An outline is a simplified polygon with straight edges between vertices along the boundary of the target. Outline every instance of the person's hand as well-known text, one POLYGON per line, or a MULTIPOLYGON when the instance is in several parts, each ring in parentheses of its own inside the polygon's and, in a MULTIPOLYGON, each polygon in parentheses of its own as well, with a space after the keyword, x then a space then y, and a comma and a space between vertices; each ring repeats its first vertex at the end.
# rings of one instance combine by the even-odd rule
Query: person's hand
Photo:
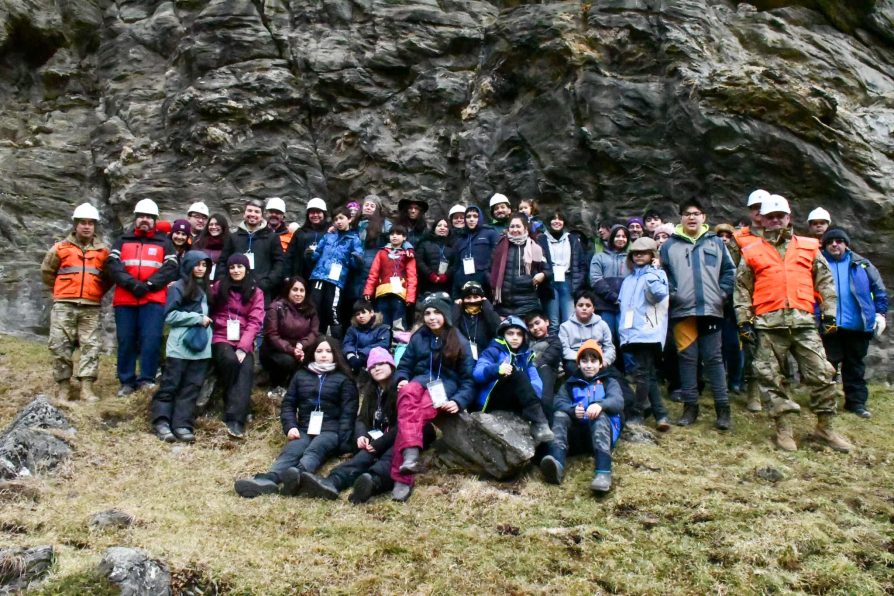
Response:
POLYGON ((460 409, 458 405, 455 401, 451 400, 441 405, 439 409, 445 412, 450 414, 454 414, 458 413, 460 409))
POLYGON ((499 365, 498 372, 501 376, 509 376, 512 372, 512 366, 509 362, 505 361, 499 365))
POLYGON ((657 269, 661 268, 661 264, 660 259, 657 255, 656 257, 654 257, 651 263, 653 267, 657 269))
POLYGON ((357 438, 357 447, 360 449, 366 449, 370 444, 370 442, 369 437, 363 436, 357 438))
POLYGON ((575 408, 575 417, 578 419, 583 419, 585 415, 585 410, 582 405, 578 404, 575 408))
POLYGON ((873 336, 877 339, 883 334, 886 328, 886 315, 881 313, 876 313, 875 318, 875 322, 873 330, 873 336))
POLYGON ((588 406, 586 410, 586 414, 589 420, 594 420, 601 414, 602 410, 601 406, 597 403, 593 403, 588 406))
POLYGON ((365 448, 367 452, 372 454, 376 453, 375 447, 374 447, 372 443, 371 442, 367 444, 365 448))
POLYGON ((141 298, 149 293, 149 287, 144 282, 138 281, 134 281, 132 286, 131 293, 137 298, 141 298))
POLYGON ((535 275, 532 280, 534 286, 536 287, 543 283, 546 279, 546 275, 542 272, 540 272, 535 275))
POLYGON ((402 380, 398 383, 397 387, 399 391, 400 390, 405 386, 407 385, 409 381, 407 380, 402 380))
POLYGON ((290 440, 297 440, 301 438, 301 435, 298 429, 293 427, 294 428, 289 429, 289 430, 287 434, 287 438, 290 440))
POLYGON ((827 336, 835 333, 838 331, 838 327, 836 317, 833 315, 822 315, 820 323, 820 330, 822 335, 827 336))
POLYGON ((203 327, 207 327, 212 324, 212 319, 206 316, 203 316, 202 325, 203 327))
POLYGON ((754 326, 751 321, 746 321, 738 326, 739 337, 743 344, 755 345, 757 340, 754 326))
POLYGON ((364 295, 363 297, 365 301, 370 302, 372 301, 372 296, 370 295, 364 295))
POLYGON ((293 355, 296 360, 303 361, 304 355, 303 347, 300 343, 295 346, 293 351, 293 355))
POLYGON ((243 363, 244 360, 246 356, 246 352, 241 349, 237 349, 235 352, 237 359, 240 364, 243 363))
POLYGON ((428 277, 429 277, 429 281, 433 283, 438 283, 439 279, 439 275, 435 272, 431 272, 428 277))

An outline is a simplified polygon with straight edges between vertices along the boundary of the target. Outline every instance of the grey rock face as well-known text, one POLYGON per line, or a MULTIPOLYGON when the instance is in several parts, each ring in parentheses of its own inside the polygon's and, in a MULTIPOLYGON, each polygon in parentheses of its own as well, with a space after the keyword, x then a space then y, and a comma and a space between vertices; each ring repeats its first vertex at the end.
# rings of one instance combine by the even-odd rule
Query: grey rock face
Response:
POLYGON ((99 564, 98 571, 116 585, 120 587, 122 596, 141 596, 149 594, 156 596, 166 596, 171 594, 171 576, 165 564, 150 557, 148 553, 140 549, 121 547, 113 547, 106 550, 99 564))
POLYGON ((60 411, 50 405, 44 396, 34 400, 20 412, 0 436, 0 479, 9 479, 30 475, 56 467, 59 463, 69 457, 71 449, 67 443, 56 435, 48 433, 48 428, 73 434, 74 430, 60 411))
POLYGON ((46 576, 55 559, 54 547, 48 545, 29 548, 0 548, 0 594, 15 593, 28 587, 46 576))
POLYGON ((514 414, 508 412, 476 413, 462 413, 439 420, 439 427, 443 434, 437 445, 443 454, 443 458, 448 464, 475 473, 483 473, 499 480, 511 478, 523 469, 534 455, 535 446, 531 437, 529 423, 514 414))

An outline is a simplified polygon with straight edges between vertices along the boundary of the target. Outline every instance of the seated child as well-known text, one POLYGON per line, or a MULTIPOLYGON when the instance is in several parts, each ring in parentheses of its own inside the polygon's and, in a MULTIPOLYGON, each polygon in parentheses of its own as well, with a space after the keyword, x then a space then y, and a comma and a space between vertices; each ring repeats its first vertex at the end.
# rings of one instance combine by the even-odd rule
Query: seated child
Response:
POLYGON ((482 285, 476 281, 468 281, 462 287, 460 293, 461 299, 460 303, 454 306, 452 312, 452 317, 459 332, 468 340, 473 360, 477 360, 480 352, 486 348, 494 337, 501 320, 491 304, 487 299, 482 285))
POLYGON ((352 323, 344 337, 343 350, 348 363, 355 375, 363 368, 368 359, 371 350, 375 347, 381 347, 388 351, 391 347, 392 335, 390 327, 383 324, 370 302, 365 300, 358 300, 353 307, 352 323))
POLYGON ((609 366, 615 361, 615 349, 609 325, 594 311, 596 300, 595 294, 589 290, 581 290, 575 297, 575 312, 568 321, 563 322, 559 328, 559 337, 563 350, 563 364, 566 374, 573 374, 576 370, 576 357, 581 346, 588 339, 596 340, 603 351, 605 367, 609 366))
POLYGON ((602 349, 595 340, 586 340, 579 349, 577 357, 578 369, 559 390, 555 399, 555 410, 552 429, 556 439, 548 446, 548 455, 541 460, 540 467, 546 481, 553 484, 561 484, 564 473, 566 457, 569 451, 592 451, 595 459, 595 474, 590 486, 593 492, 601 494, 610 491, 612 480, 612 451, 620 435, 622 423, 621 418, 624 402, 618 381, 612 376, 600 372, 603 366, 602 349))
POLYGON ((550 323, 547 315, 542 312, 536 311, 527 315, 525 319, 531 338, 529 342, 531 351, 535 354, 534 363, 542 382, 543 388, 541 400, 542 406, 548 418, 551 418, 553 410, 553 400, 556 383, 562 362, 562 346, 557 334, 550 331, 550 323))

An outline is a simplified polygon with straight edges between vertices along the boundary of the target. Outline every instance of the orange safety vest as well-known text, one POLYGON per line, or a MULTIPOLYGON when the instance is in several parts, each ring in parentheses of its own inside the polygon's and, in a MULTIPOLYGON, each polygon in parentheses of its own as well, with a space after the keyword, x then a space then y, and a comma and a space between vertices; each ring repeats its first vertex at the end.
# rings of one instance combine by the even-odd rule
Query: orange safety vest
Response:
POLYGON ((55 249, 60 262, 56 275, 53 291, 54 300, 60 301, 81 299, 99 303, 105 291, 106 287, 102 279, 102 270, 109 255, 109 248, 90 248, 86 250, 69 241, 65 240, 56 244, 55 249))
POLYGON ((753 234, 748 226, 746 226, 733 232, 733 236, 740 249, 762 238, 753 234))
POLYGON ((783 259, 775 247, 765 240, 750 243, 742 249, 742 256, 754 273, 754 287, 752 302, 755 315, 759 315, 788 308, 813 313, 816 299, 812 271, 814 262, 819 250, 819 243, 816 239, 793 235, 783 259))
POLYGON ((284 255, 287 251, 290 243, 293 236, 293 232, 287 232, 278 235, 284 255))

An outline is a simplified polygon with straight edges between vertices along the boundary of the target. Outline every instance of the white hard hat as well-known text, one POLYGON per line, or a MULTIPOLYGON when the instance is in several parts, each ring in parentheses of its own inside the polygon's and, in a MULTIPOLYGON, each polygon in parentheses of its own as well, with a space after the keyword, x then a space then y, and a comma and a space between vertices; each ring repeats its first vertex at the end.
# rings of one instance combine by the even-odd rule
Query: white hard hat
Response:
POLYGON ((191 213, 195 213, 209 217, 210 213, 207 205, 203 202, 199 201, 194 203, 190 205, 187 211, 187 215, 191 213))
POLYGON ((820 220, 825 221, 831 223, 831 219, 830 214, 827 210, 819 206, 810 212, 807 218, 807 222, 815 220, 820 220))
POLYGON ((765 201, 771 196, 769 192, 762 189, 758 189, 749 194, 747 203, 747 207, 751 207, 755 205, 760 205, 765 201))
POLYGON ((782 212, 787 214, 791 213, 788 201, 782 196, 774 194, 770 196, 761 203, 760 215, 766 215, 770 213, 782 212))
POLYGON ((286 212, 286 207, 284 201, 279 197, 273 197, 268 199, 266 205, 265 209, 269 211, 270 210, 274 210, 282 212, 284 215, 286 212))
POLYGON ((100 219, 98 210, 92 205, 88 203, 84 203, 76 207, 72 215, 72 219, 75 220, 88 219, 96 221, 100 219))
POLYGON ((448 218, 452 218, 456 214, 465 214, 466 207, 458 204, 451 207, 448 213, 448 218))
POLYGON ((504 195, 500 193, 496 193, 489 199, 489 208, 492 209, 496 205, 503 203, 510 204, 509 199, 504 195))
POLYGON ((133 212, 135 214, 141 214, 150 215, 156 218, 159 216, 159 211, 156 203, 150 199, 142 199, 135 205, 133 212))
POLYGON ((325 202, 322 198, 314 197, 307 203, 306 210, 315 209, 325 212, 329 211, 328 210, 325 202))

